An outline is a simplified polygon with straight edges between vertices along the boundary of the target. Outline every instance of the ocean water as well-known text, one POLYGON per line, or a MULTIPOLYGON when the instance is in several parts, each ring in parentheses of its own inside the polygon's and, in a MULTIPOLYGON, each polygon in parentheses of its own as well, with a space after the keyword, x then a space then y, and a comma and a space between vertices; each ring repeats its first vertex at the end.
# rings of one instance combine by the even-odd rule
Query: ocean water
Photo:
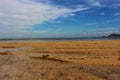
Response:
POLYGON ((0 42, 53 42, 56 41, 54 42, 63 41, 77 41, 90 40, 120 40, 120 38, 41 38, 39 39, 0 39, 0 42))

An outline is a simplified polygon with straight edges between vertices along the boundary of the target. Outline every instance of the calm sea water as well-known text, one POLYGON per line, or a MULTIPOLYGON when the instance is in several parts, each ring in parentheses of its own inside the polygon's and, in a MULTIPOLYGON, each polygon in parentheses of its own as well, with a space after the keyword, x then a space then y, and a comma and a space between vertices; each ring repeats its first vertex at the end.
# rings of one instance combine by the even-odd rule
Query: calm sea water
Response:
POLYGON ((54 42, 61 41, 77 41, 90 40, 120 40, 120 38, 47 38, 45 39, 0 39, 0 42, 53 42, 56 41, 54 42))

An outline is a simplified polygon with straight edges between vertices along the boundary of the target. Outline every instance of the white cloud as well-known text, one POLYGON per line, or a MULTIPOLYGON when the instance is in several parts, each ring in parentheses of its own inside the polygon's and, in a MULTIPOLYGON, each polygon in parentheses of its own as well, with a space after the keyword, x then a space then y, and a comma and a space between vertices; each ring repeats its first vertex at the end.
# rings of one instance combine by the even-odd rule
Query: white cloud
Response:
POLYGON ((100 5, 101 7, 101 3, 99 1, 95 0, 90 0, 91 5, 99 7, 100 5))
POLYGON ((96 31, 106 31, 115 30, 119 30, 120 28, 118 27, 103 27, 103 28, 91 29, 89 30, 96 31))
MULTIPOLYGON (((8 30, 8 32, 6 32, 11 34, 13 33, 17 35, 18 34, 24 34, 28 33, 26 29, 30 28, 34 25, 39 24, 43 24, 43 23, 56 20, 57 18, 64 17, 74 16, 75 15, 74 12, 82 11, 87 9, 89 8, 83 7, 77 7, 74 9, 72 9, 64 7, 52 5, 47 3, 48 4, 41 2, 36 2, 29 0, 1 0, 0 3, 0 24, 2 28, 0 31, 0 33, 6 33, 2 31, 4 30, 8 30), (2 27, 3 25, 4 27, 4 28, 2 27)), ((37 34, 39 33, 38 31, 37 34)))
POLYGON ((120 12, 118 12, 113 15, 115 16, 119 16, 120 14, 120 12))
POLYGON ((118 8, 119 10, 120 6, 120 0, 82 0, 92 7, 96 7, 105 8, 118 8))
POLYGON ((105 15, 105 13, 98 13, 101 15, 105 15))
POLYGON ((118 22, 120 21, 120 18, 116 18, 111 20, 105 21, 108 23, 112 23, 115 22, 113 23, 118 22))

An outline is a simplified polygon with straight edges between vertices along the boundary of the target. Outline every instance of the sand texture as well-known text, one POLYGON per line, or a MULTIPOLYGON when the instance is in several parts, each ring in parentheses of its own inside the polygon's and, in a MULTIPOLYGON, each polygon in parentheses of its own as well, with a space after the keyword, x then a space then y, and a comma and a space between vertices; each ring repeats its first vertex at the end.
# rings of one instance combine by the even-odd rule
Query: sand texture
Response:
POLYGON ((0 80, 120 80, 120 40, 101 40, 96 41, 74 41, 48 42, 1 42, 0 45, 0 80))

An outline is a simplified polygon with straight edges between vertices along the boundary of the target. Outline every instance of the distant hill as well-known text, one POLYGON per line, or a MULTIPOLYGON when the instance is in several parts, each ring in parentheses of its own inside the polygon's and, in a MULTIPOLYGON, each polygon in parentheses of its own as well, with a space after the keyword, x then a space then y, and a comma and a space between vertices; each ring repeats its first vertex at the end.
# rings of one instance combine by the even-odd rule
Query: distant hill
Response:
POLYGON ((106 37, 110 38, 120 38, 120 34, 111 34, 106 37))

